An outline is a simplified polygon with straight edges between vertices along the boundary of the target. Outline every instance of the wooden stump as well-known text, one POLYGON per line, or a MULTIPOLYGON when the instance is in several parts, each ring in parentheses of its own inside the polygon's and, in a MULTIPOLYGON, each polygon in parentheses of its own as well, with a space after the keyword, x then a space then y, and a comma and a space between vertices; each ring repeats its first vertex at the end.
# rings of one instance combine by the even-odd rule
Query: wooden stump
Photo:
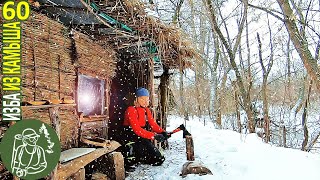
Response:
POLYGON ((187 160, 189 161, 193 161, 195 160, 194 155, 194 148, 192 136, 186 136, 186 148, 187 160))

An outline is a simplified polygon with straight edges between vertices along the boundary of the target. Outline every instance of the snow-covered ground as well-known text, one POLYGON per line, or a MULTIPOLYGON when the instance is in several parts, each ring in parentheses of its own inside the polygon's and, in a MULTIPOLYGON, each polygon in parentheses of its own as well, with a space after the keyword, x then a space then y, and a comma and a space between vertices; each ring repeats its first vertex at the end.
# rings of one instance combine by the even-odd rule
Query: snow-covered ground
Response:
MULTIPOLYGON (((195 160, 201 162, 212 171, 213 175, 206 175, 202 176, 196 175, 188 175, 185 179, 232 180, 281 180, 285 179, 292 180, 299 180, 303 179, 312 180, 320 180, 320 155, 308 153, 297 150, 276 147, 266 144, 254 134, 244 135, 228 130, 219 130, 215 129, 212 123, 206 123, 205 127, 198 119, 193 119, 187 122, 187 129, 193 135, 195 160)), ((162 166, 157 167, 146 165, 139 165, 134 172, 129 173, 127 180, 166 180, 183 179, 179 175, 182 167, 186 161, 185 142, 182 136, 182 132, 178 132, 169 139, 169 149, 162 151, 165 155, 166 159, 162 166)), ((170 126, 166 129, 169 131, 174 129, 183 123, 183 118, 172 116, 169 118, 170 126)))

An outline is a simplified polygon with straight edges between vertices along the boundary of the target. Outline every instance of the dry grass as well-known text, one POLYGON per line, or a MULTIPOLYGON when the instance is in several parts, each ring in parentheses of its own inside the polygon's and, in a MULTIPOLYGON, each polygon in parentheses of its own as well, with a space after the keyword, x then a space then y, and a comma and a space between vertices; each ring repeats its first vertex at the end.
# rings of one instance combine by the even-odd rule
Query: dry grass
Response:
POLYGON ((174 25, 168 25, 161 22, 157 19, 146 15, 144 3, 138 0, 123 0, 124 4, 129 12, 131 12, 131 17, 138 19, 139 24, 142 28, 140 32, 146 34, 151 34, 153 39, 155 40, 160 52, 159 52, 162 58, 169 67, 175 67, 182 66, 183 68, 190 67, 191 65, 189 60, 193 58, 200 59, 201 57, 185 33, 182 32, 181 29, 174 25), (179 59, 183 60, 181 65, 179 59))

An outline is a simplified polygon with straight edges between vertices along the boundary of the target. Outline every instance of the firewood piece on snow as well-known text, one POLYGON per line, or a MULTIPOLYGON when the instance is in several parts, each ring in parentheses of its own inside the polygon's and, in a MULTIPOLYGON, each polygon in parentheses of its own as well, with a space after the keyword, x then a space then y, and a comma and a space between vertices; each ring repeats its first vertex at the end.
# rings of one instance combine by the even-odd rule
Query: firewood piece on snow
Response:
POLYGON ((180 176, 185 177, 189 174, 193 174, 206 175, 212 175, 212 172, 200 162, 198 161, 194 161, 190 162, 191 161, 187 162, 183 165, 183 166, 180 176))

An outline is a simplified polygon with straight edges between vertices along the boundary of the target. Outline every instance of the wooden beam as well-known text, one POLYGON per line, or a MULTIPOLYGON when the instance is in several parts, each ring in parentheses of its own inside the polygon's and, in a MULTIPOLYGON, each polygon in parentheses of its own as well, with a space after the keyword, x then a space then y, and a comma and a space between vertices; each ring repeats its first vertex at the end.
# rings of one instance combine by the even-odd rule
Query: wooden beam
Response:
POLYGON ((76 106, 76 104, 57 104, 55 105, 53 104, 49 105, 39 105, 25 106, 21 106, 21 107, 23 111, 33 109, 42 109, 46 108, 59 107, 63 107, 76 106))
POLYGON ((109 146, 110 140, 106 140, 106 141, 102 143, 89 140, 83 137, 82 138, 81 136, 80 141, 86 144, 95 146, 99 147, 103 147, 104 148, 108 146, 109 146))
POLYGON ((110 141, 110 145, 104 148, 97 149, 94 151, 90 153, 75 159, 67 163, 61 164, 59 164, 58 169, 57 175, 57 179, 62 180, 64 180, 71 176, 72 174, 76 173, 79 169, 84 167, 85 166, 89 163, 93 161, 103 155, 111 152, 121 146, 118 142, 114 141, 110 141))
POLYGON ((80 122, 92 122, 99 121, 103 121, 108 117, 105 115, 101 116, 90 116, 86 117, 86 116, 80 118, 80 122))

